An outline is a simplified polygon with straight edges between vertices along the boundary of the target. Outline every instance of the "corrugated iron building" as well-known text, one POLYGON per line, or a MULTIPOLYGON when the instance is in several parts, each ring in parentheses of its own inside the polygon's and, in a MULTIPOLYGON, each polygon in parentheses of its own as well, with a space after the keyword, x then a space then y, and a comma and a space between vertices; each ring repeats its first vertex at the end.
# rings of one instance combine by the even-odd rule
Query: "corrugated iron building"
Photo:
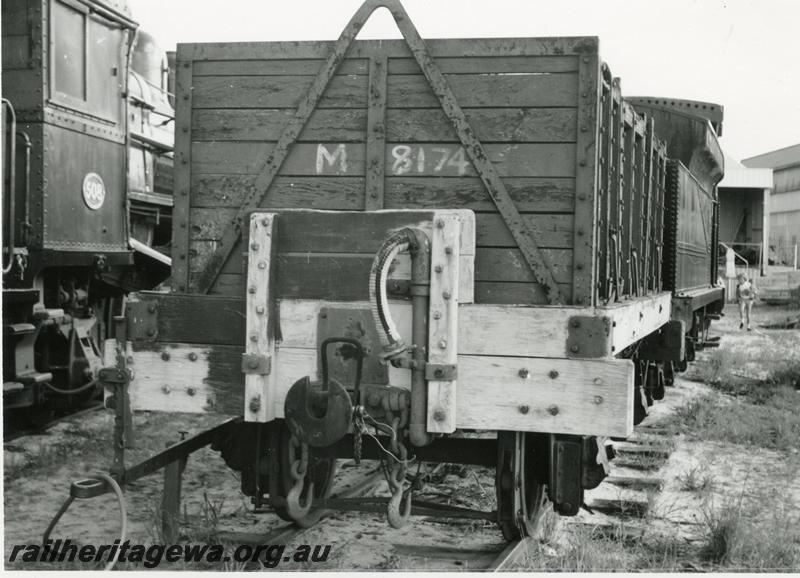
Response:
POLYGON ((770 169, 773 174, 773 188, 768 200, 768 219, 770 254, 770 261, 777 265, 797 266, 796 259, 798 245, 800 241, 800 144, 790 146, 742 160, 744 166, 752 168, 770 169))

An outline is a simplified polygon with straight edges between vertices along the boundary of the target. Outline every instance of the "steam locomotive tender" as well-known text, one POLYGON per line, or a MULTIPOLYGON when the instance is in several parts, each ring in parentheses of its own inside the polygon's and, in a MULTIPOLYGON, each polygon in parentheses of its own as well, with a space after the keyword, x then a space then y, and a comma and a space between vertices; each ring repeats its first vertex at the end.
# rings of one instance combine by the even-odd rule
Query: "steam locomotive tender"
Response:
POLYGON ((152 288, 169 276, 170 258, 153 247, 169 245, 172 183, 173 110, 167 96, 166 60, 151 38, 132 20, 126 0, 4 0, 2 5, 3 139, 3 397, 5 410, 66 408, 100 393, 96 375, 102 363, 102 344, 111 333, 111 318, 120 312, 126 291, 152 288))
MULTIPOLYGON (((720 126, 721 108, 705 103, 622 98, 619 82, 600 59, 596 37, 422 40, 399 2, 367 0, 336 42, 309 42, 179 45, 178 54, 173 294, 139 293, 127 306, 125 335, 106 364, 117 377, 105 384, 121 418, 129 410, 176 411, 239 417, 185 445, 188 449, 210 440, 231 468, 241 472, 242 490, 256 505, 303 525, 314 523, 324 508, 385 508, 391 525, 403 526, 412 511, 433 515, 444 507, 413 501, 417 462, 455 462, 496 468, 497 511, 447 509, 446 516, 494 519, 508 540, 531 534, 547 501, 562 515, 575 515, 583 502, 583 490, 596 486, 608 472, 608 438, 626 438, 697 348, 708 345, 707 326, 722 304, 722 291, 715 286, 716 186, 723 169, 714 125, 720 126), (329 499, 337 459, 383 459, 391 496, 368 503, 329 499), (380 5, 390 9, 404 40, 353 41, 362 24, 380 5)), ((123 444, 128 434, 120 419, 115 435, 123 444)))

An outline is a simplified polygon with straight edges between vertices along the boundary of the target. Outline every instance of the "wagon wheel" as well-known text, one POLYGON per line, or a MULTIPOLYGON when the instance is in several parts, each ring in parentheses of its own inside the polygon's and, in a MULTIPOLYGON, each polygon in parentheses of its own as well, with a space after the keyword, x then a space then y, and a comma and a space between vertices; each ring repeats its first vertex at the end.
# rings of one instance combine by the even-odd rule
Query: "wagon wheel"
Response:
POLYGON ((536 477, 537 456, 532 441, 532 435, 521 432, 499 431, 497 441, 498 451, 496 473, 496 485, 498 525, 505 539, 511 541, 534 535, 542 513, 546 499, 543 485, 536 477))
MULTIPOLYGON (((314 482, 314 498, 328 498, 331 492, 335 475, 336 459, 331 457, 318 457, 310 447, 309 462, 301 498, 304 502, 310 485, 314 482)), ((278 497, 285 499, 292 486, 292 482, 290 466, 295 458, 296 451, 291 442, 291 433, 283 421, 280 430, 278 444, 278 457, 280 469, 278 476, 278 497)), ((275 506, 275 512, 282 519, 290 522, 294 522, 301 527, 309 527, 313 525, 319 520, 322 510, 314 509, 307 515, 299 519, 290 518, 286 506, 275 506)))

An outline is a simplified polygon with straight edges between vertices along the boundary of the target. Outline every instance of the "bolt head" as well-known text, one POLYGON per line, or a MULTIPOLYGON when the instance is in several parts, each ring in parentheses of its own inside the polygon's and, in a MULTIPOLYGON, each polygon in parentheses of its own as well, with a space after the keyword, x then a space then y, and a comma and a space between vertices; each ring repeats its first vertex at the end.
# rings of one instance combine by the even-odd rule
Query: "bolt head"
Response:
POLYGON ((248 292, 251 294, 255 294, 257 290, 256 286, 251 286, 248 288, 248 292))
POLYGON ((256 369, 259 367, 259 363, 257 360, 253 359, 249 361, 249 364, 248 364, 251 369, 256 369))
POLYGON ((150 337, 154 337, 156 333, 155 329, 153 328, 149 328, 147 331, 147 335, 150 337))
POLYGON ((558 378, 559 374, 559 372, 555 370, 551 370, 548 374, 548 375, 551 379, 555 379, 558 378))
POLYGON ((440 342, 439 340, 438 347, 441 349, 446 349, 447 347, 447 341, 445 340, 441 340, 440 342))
POLYGON ((575 328, 579 328, 580 326, 580 321, 576 320, 573 320, 572 323, 572 327, 575 328))
POLYGON ((553 416, 557 415, 559 413, 559 409, 557 405, 550 405, 547 409, 548 413, 553 416))
POLYGON ((152 314, 156 312, 156 306, 153 304, 151 304, 148 308, 149 313, 151 313, 152 314))
POLYGON ((571 352, 576 353, 579 351, 579 347, 576 345, 572 345, 570 349, 571 352))
POLYGON ((267 265, 268 264, 264 261, 260 261, 258 264, 258 268, 263 270, 266 269, 267 265))
POLYGON ((438 219, 436 222, 436 224, 437 228, 441 229, 444 228, 445 224, 443 220, 442 219, 438 219))
POLYGON ((257 342, 258 340, 259 339, 257 334, 251 334, 250 336, 250 340, 253 342, 257 342))
POLYGON ((594 403, 599 405, 600 404, 603 402, 603 397, 601 396, 595 396, 594 399, 594 403))
POLYGON ((188 357, 190 361, 196 361, 198 357, 196 353, 192 352, 190 353, 189 353, 188 357))
POLYGON ((171 390, 171 389, 168 385, 164 384, 166 385, 162 385, 161 389, 164 394, 169 394, 171 390))
POLYGON ((442 295, 443 299, 448 300, 451 298, 451 293, 448 291, 444 291, 442 295))
POLYGON ((449 255, 451 255, 453 252, 453 248, 450 246, 446 246, 445 249, 445 253, 449 255))
POLYGON ((265 307, 262 305, 260 305, 256 307, 256 313, 260 315, 263 315, 265 312, 265 307))
POLYGON ((445 421, 446 417, 447 417, 444 411, 440 409, 438 409, 434 411, 433 417, 434 421, 439 422, 445 421))
POLYGON ((259 249, 259 244, 256 242, 252 242, 250 246, 251 250, 256 251, 260 250, 259 249))
POLYGON ((433 316, 434 319, 440 319, 442 316, 441 312, 438 311, 434 311, 433 316))
POLYGON ((167 352, 162 352, 161 357, 162 360, 167 361, 170 359, 170 354, 167 352))
POLYGON ((187 394, 190 396, 194 396, 196 393, 196 389, 192 387, 188 387, 187 390, 187 394))
POLYGON ((443 272, 443 266, 440 264, 439 264, 434 267, 435 272, 439 273, 443 272))
POLYGON ((256 413, 260 410, 261 404, 260 396, 252 397, 249 403, 249 408, 251 412, 256 413))
POLYGON ((529 370, 526 368, 521 368, 518 372, 519 377, 525 379, 529 378, 529 370))
POLYGON ((518 408, 519 412, 522 414, 528 414, 530 409, 528 405, 520 405, 518 408))
POLYGON ((435 377, 437 377, 439 378, 443 377, 445 373, 443 369, 436 369, 434 372, 435 377))

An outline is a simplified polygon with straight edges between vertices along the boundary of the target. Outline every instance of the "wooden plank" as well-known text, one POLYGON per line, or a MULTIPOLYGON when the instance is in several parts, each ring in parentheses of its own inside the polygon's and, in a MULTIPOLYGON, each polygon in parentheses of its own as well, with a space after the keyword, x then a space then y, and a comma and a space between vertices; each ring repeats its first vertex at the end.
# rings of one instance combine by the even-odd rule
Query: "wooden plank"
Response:
POLYGON ((612 354, 617 354, 627 347, 658 329, 669 321, 671 309, 671 295, 668 291, 659 294, 641 297, 624 303, 608 307, 597 307, 598 314, 611 316, 614 324, 612 332, 612 354))
MULTIPOLYGON (((361 210, 364 206, 365 177, 276 177, 270 191, 268 209, 299 208, 327 210, 361 210)), ((192 199, 193 207, 201 208, 210 207, 239 209, 247 190, 253 186, 256 176, 235 174, 225 175, 218 174, 202 175, 194 174, 192 178, 192 199)))
POLYGON ((627 437, 633 433, 633 396, 634 364, 629 360, 605 360, 599 361, 562 359, 459 356, 459 394, 457 400, 457 427, 468 429, 477 429, 549 432, 582 435, 597 435, 627 437), (551 377, 551 372, 558 372, 555 379, 551 377))
MULTIPOLYGON (((385 182, 385 201, 387 209, 427 209, 455 207, 493 213, 496 209, 479 178, 444 178, 388 177, 385 182)), ((277 177, 273 183, 268 200, 268 208, 298 208, 340 210, 360 210, 364 205, 364 177, 316 177, 277 177)), ((511 197, 521 212, 554 212, 571 213, 574 206, 574 178, 534 178, 506 178, 504 181, 511 197)), ((247 189, 253 186, 255 175, 225 174, 192 175, 192 202, 194 207, 240 207, 247 189)))
MULTIPOLYGON (((478 57, 464 57, 459 56, 436 59, 442 73, 455 74, 489 73, 493 74, 535 72, 576 72, 578 59, 574 56, 549 56, 532 58, 523 56, 497 57, 486 56, 478 57)), ((315 75, 325 62, 321 59, 283 59, 221 60, 198 61, 195 68, 196 76, 246 75, 250 76, 275 75, 315 75)), ((368 74, 368 56, 363 58, 348 58, 344 60, 337 71, 337 75, 368 74)), ((419 66, 413 58, 390 58, 388 70, 390 74, 412 74, 419 73, 419 66)), ((385 53, 381 52, 380 57, 386 58, 385 53)))
MULTIPOLYGON (((464 107, 495 106, 537 106, 541 107, 564 106, 575 106, 577 91, 576 74, 543 74, 483 75, 447 75, 448 83, 464 107)), ((195 96, 192 103, 194 109, 216 109, 223 102, 227 108, 296 108, 314 81, 315 76, 212 76, 195 78, 195 96)), ((387 104, 389 108, 415 108, 438 107, 439 103, 423 75, 394 75, 388 77, 387 104)), ((365 109, 367 105, 367 76, 363 75, 333 76, 319 101, 316 108, 350 108, 365 109)))
MULTIPOLYGON (((281 229, 278 239, 280 252, 348 252, 359 253, 376 252, 391 229, 406 225, 407 218, 385 213, 372 217, 368 229, 364 230, 365 214, 341 211, 334 216, 327 212, 299 213, 291 218, 291 226, 281 229)), ((539 231, 537 241, 542 248, 570 248, 572 237, 572 215, 549 214, 524 214, 523 219, 539 231)), ((472 243, 465 239, 464 245, 472 255, 477 240, 477 245, 487 247, 517 247, 500 215, 481 213, 475 216, 475 229, 465 227, 465 233, 471 233, 472 243)), ((191 240, 220 240, 226 226, 236 214, 236 209, 206 208, 195 208, 192 212, 191 240)))
POLYGON ((174 203, 172 213, 172 291, 186 292, 189 288, 189 268, 188 264, 190 217, 190 173, 192 149, 192 134, 191 115, 193 91, 193 70, 191 61, 178 60, 176 75, 176 102, 175 125, 181 127, 175 134, 174 169, 174 203))
POLYGON ((131 408, 135 410, 186 413, 217 413, 241 416, 244 405, 244 376, 241 371, 241 355, 244 347, 238 346, 167 343, 148 344, 144 343, 134 343, 130 356, 133 360, 129 364, 135 375, 130 385, 131 408))
MULTIPOLYGON (((434 57, 460 57, 559 56, 592 53, 598 50, 598 37, 583 36, 579 37, 503 38, 493 39, 438 39, 426 40, 426 44, 434 57)), ((326 58, 334 47, 334 41, 309 41, 305 42, 285 41, 281 42, 256 42, 185 44, 179 45, 178 54, 194 60, 222 60, 299 59, 326 58)), ((411 52, 403 40, 362 40, 353 42, 348 53, 348 58, 367 58, 378 53, 397 58, 411 58, 411 52)))
POLYGON ((275 287, 275 258, 277 247, 275 241, 279 228, 275 213, 253 213, 250 218, 246 308, 246 354, 253 357, 252 362, 258 372, 247 370, 245 376, 245 421, 264 423, 274 420, 275 371, 271 367, 275 356, 274 303, 276 298, 275 287), (269 366, 261 367, 262 363, 269 366))
MULTIPOLYGON (((575 145, 567 143, 527 144, 485 144, 486 154, 502 177, 570 177, 574 175, 575 145)), ((459 145, 443 143, 439 145, 420 143, 397 144, 388 143, 386 153, 387 174, 398 176, 475 176, 476 172, 459 145)), ((342 176, 363 176, 365 172, 365 145, 358 143, 334 143, 295 144, 280 169, 280 175, 289 176, 337 175, 342 176)), ((268 156, 274 145, 270 143, 252 142, 196 142, 192 144, 191 163, 193 174, 256 174, 260 168, 262 160, 268 156)))
MULTIPOLYGON (((545 290, 540 284, 531 282, 496 282, 476 281, 474 285, 475 296, 474 301, 481 304, 526 305, 534 304, 545 305, 549 304, 545 290)), ((559 288, 566 302, 571 302, 572 286, 570 282, 566 284, 559 284, 559 288)))
MULTIPOLYGON (((428 363, 436 365, 453 365, 457 364, 459 315, 459 264, 461 228, 458 215, 437 215, 431 235, 431 271, 428 322, 428 363)), ((457 379, 439 380, 428 380, 427 431, 437 433, 453 433, 456 428, 456 413, 457 379)))
MULTIPOLYGON (((536 280, 533 274, 527 266, 521 252, 517 249, 478 247, 476 251, 475 276, 475 281, 501 281, 524 282, 535 282, 536 280)), ((572 278, 572 251, 568 249, 543 249, 542 252, 550 262, 555 281, 560 284, 570 282, 572 278)))
POLYGON ((386 135, 387 77, 387 59, 383 57, 370 58, 367 121, 366 170, 366 193, 365 210, 370 211, 382 209, 384 205, 385 156, 386 135))
POLYGON ((600 64, 597 53, 581 55, 579 61, 578 84, 579 94, 577 116, 576 170, 576 195, 573 234, 574 261, 572 287, 572 303, 585 306, 593 305, 594 290, 597 274, 595 263, 596 213, 596 176, 598 157, 599 126, 597 121, 600 92, 599 72, 600 64))
MULTIPOLYGON (((464 111, 478 138, 483 142, 574 142, 576 138, 576 108, 522 108, 468 108, 464 111)), ((200 141, 276 141, 293 111, 289 109, 238 109, 217 108, 196 110, 192 112, 193 140, 200 141)), ((456 133, 443 111, 438 109, 414 109, 396 108, 387 110, 385 126, 387 140, 395 142, 411 141, 422 142, 458 141, 456 133)), ((365 142, 367 117, 366 109, 316 109, 298 138, 298 142, 365 142)))

